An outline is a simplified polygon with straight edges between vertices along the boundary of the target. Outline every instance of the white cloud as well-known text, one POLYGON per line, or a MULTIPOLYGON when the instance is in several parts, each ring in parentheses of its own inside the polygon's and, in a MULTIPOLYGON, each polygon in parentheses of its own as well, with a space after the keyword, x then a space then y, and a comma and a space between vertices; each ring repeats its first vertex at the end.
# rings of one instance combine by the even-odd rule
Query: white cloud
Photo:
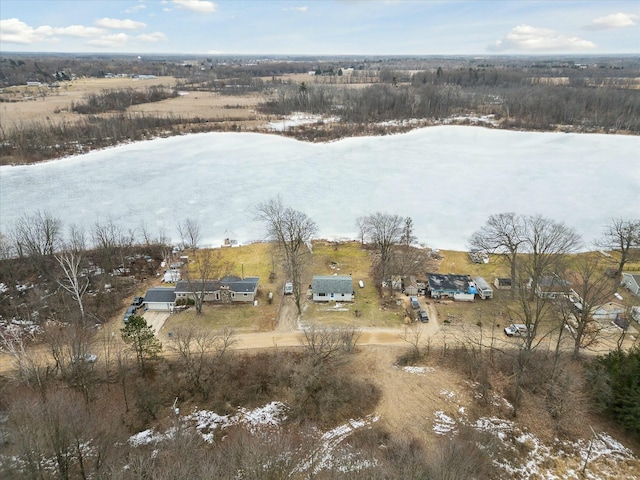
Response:
POLYGON ((165 34, 161 32, 152 32, 154 33, 147 34, 143 34, 136 36, 136 40, 147 42, 156 42, 160 41, 167 40, 167 38, 165 34))
POLYGON ((622 28, 634 26, 637 24, 638 15, 622 13, 615 13, 594 19, 591 24, 584 28, 588 30, 601 30, 622 28))
POLYGON ((134 13, 146 8, 146 5, 142 4, 141 4, 134 6, 126 9, 125 8, 124 13, 134 13))
POLYGON ((8 43, 28 44, 37 42, 42 40, 47 36, 46 32, 40 29, 35 29, 16 18, 9 18, 11 19, 0 20, 0 41, 8 43))
POLYGON ((146 27, 145 23, 127 19, 103 18, 96 21, 96 25, 108 29, 135 30, 146 27))
POLYGON ((124 33, 119 33, 117 34, 113 34, 105 35, 99 38, 92 40, 86 42, 87 45, 106 48, 116 48, 124 46, 128 42, 130 37, 124 33))
POLYGON ((304 12, 308 11, 308 7, 306 6, 302 6, 300 7, 286 7, 281 10, 286 11, 291 11, 304 12))
POLYGON ((0 41, 8 43, 27 44, 31 44, 44 41, 50 41, 55 39, 54 36, 87 37, 93 37, 105 34, 105 30, 100 28, 77 25, 72 25, 65 27, 53 27, 45 25, 34 28, 22 21, 16 18, 10 18, 12 19, 0 20, 0 41))
POLYGON ((534 27, 529 25, 519 25, 511 30, 505 37, 488 46, 488 50, 497 51, 512 51, 541 52, 564 51, 579 51, 596 48, 596 46, 593 42, 577 37, 571 37, 560 34, 550 29, 534 27))
POLYGON ((173 0, 173 3, 180 8, 188 10, 199 13, 212 13, 216 11, 217 7, 215 3, 205 0, 173 0))

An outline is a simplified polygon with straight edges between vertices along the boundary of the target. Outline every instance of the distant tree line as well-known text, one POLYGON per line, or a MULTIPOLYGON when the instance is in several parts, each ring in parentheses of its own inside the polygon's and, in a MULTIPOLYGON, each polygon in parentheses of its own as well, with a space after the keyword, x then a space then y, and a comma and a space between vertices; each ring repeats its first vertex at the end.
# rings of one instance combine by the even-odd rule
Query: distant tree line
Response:
POLYGON ((192 133, 215 130, 234 129, 235 124, 225 124, 225 122, 235 122, 234 118, 228 118, 223 122, 217 122, 196 117, 168 116, 123 113, 111 116, 88 116, 72 123, 37 122, 21 125, 8 132, 0 132, 0 165, 37 162, 54 158, 83 153, 127 141, 139 141, 167 135, 167 131, 172 131, 176 134, 185 132, 192 133))
MULTIPOLYGON (((278 88, 277 96, 265 102, 260 108, 263 113, 285 115, 298 111, 338 117, 347 123, 362 123, 412 119, 429 119, 438 120, 457 115, 493 115, 496 120, 502 120, 503 127, 542 130, 573 128, 579 131, 628 132, 640 133, 640 92, 634 89, 596 88, 587 86, 533 85, 496 77, 460 80, 453 82, 440 82, 435 75, 429 75, 430 81, 424 82, 427 77, 417 74, 419 81, 414 75, 411 84, 381 83, 358 89, 321 85, 283 85, 278 88)), ((513 73, 508 71, 506 77, 510 77, 513 73)))

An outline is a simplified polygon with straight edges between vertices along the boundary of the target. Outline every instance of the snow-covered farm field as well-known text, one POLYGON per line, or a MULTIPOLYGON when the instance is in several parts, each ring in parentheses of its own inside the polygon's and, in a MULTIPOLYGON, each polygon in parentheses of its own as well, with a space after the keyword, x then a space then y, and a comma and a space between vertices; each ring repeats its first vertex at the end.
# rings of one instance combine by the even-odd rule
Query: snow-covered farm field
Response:
POLYGON ((172 240, 178 241, 177 225, 186 217, 196 219, 201 225, 204 243, 218 246, 226 236, 243 243, 261 239, 264 230, 255 219, 255 205, 280 194, 284 203, 304 212, 316 222, 323 238, 356 238, 355 218, 378 211, 413 217, 419 242, 437 248, 464 249, 469 236, 482 225, 490 214, 511 211, 527 215, 539 213, 576 228, 588 244, 600 235, 604 224, 612 217, 636 217, 640 203, 640 138, 631 136, 518 132, 463 126, 438 126, 393 136, 351 138, 331 143, 306 143, 274 135, 251 133, 207 133, 140 142, 32 166, 0 167, 0 231, 7 231, 18 216, 46 209, 67 225, 74 224, 90 230, 95 223, 111 219, 126 229, 138 229, 143 223, 154 236, 162 232, 172 240))

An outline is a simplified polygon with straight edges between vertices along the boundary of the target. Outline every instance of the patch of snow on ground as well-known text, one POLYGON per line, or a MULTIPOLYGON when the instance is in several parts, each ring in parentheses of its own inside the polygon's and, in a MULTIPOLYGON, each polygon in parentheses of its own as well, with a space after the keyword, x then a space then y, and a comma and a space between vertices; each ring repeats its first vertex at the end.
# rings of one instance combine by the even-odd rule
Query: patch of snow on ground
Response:
POLYGON ((504 448, 508 454, 495 455, 494 464, 516 479, 540 478, 551 479, 578 478, 577 471, 582 469, 588 456, 588 463, 585 478, 594 480, 606 478, 611 480, 619 478, 619 466, 626 462, 639 463, 632 451, 626 448, 606 433, 599 433, 594 440, 589 454, 590 440, 569 441, 561 442, 557 440, 553 445, 544 445, 534 434, 522 430, 513 422, 498 418, 483 417, 470 425, 477 429, 488 433, 501 440, 504 448), (557 476, 558 465, 562 465, 567 473, 557 476), (508 460, 507 457, 515 456, 519 452, 520 460, 508 460))
POLYGON ((421 367, 409 366, 405 366, 401 368, 405 372, 412 374, 423 375, 427 373, 431 373, 435 371, 435 369, 431 367, 421 367))
POLYGON ((378 421, 379 417, 371 415, 364 419, 350 420, 346 423, 324 433, 321 437, 321 442, 320 447, 309 455, 308 459, 304 461, 295 469, 295 473, 305 473, 312 469, 313 474, 315 475, 322 470, 335 466, 339 468, 346 468, 339 466, 349 465, 348 472, 372 466, 370 460, 358 459, 354 460, 353 455, 348 452, 336 452, 337 447, 349 436, 356 430, 360 429, 378 421), (345 464, 345 458, 349 458, 350 462, 345 464))
POLYGON ((321 115, 317 115, 297 112, 289 115, 277 122, 271 122, 265 125, 267 128, 274 131, 284 131, 288 128, 308 124, 319 123, 317 122, 328 123, 338 121, 339 119, 335 117, 322 117, 321 115))
POLYGON ((453 419, 442 411, 438 411, 434 412, 434 421, 433 430, 436 434, 443 435, 453 432, 455 433, 455 429, 456 423, 453 419))
POLYGON ((449 391, 445 389, 444 389, 439 392, 441 396, 444 396, 447 400, 452 401, 455 397, 456 395, 454 391, 449 391))

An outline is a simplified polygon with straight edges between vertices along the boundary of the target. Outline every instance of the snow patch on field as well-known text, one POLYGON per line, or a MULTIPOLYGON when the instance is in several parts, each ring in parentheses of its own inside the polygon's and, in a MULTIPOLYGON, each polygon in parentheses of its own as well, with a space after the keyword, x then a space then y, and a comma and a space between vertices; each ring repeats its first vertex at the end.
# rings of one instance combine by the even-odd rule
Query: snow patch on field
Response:
POLYGON ((435 370, 434 368, 430 367, 421 367, 409 366, 406 366, 402 367, 402 371, 403 371, 410 374, 423 375, 434 372, 435 370))

